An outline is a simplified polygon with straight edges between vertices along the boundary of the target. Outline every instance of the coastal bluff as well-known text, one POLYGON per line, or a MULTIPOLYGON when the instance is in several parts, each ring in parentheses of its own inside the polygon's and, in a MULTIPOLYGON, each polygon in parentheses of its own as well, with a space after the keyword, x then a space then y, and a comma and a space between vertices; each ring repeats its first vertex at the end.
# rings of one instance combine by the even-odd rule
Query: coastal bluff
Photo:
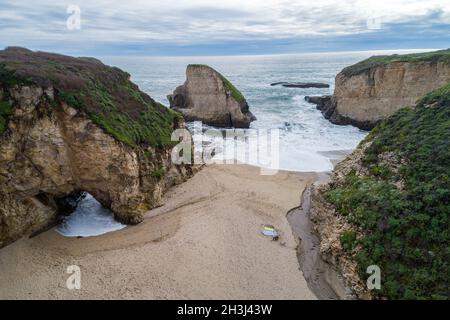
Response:
POLYGON ((249 107, 245 98, 242 94, 231 82, 218 72, 209 66, 192 64, 187 66, 186 75, 186 80, 184 84, 176 88, 172 95, 168 96, 171 108, 183 114, 185 121, 201 121, 206 124, 219 127, 249 128, 251 122, 256 120, 255 116, 250 112, 249 107))
POLYGON ((343 69, 335 78, 335 88, 333 96, 325 96, 321 99, 317 97, 307 97, 307 99, 315 98, 310 103, 315 103, 327 119, 336 124, 345 125, 353 125, 364 130, 370 130, 381 120, 392 115, 401 108, 414 106, 418 99, 429 92, 450 82, 450 49, 432 52, 401 55, 375 56, 343 69))
POLYGON ((181 115, 156 102, 131 82, 129 74, 117 68, 107 66, 95 58, 78 58, 43 52, 35 52, 22 48, 12 47, 0 51, 0 248, 24 236, 37 232, 53 225, 58 221, 61 209, 67 209, 67 201, 84 191, 90 193, 103 205, 113 211, 116 219, 124 223, 133 224, 141 222, 145 212, 159 205, 163 194, 168 188, 189 178, 194 172, 192 166, 172 165, 171 156, 171 132, 185 125, 181 115))
POLYGON ((309 215, 320 242, 320 257, 341 276, 347 290, 340 298, 353 299, 449 299, 449 255, 450 241, 448 225, 450 218, 450 150, 448 146, 450 139, 450 83, 422 97, 413 108, 404 108, 379 123, 353 153, 337 165, 327 182, 312 184, 309 215), (378 267, 381 274, 380 287, 370 290, 366 282, 378 267))

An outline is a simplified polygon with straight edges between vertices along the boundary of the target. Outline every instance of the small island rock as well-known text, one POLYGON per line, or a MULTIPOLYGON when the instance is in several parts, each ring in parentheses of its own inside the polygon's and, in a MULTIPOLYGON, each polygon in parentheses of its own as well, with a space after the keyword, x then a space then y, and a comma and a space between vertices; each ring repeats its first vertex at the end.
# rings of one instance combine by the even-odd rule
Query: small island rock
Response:
POLYGON ((176 88, 172 95, 168 96, 171 108, 183 114, 186 121, 201 121, 206 124, 219 127, 248 128, 251 122, 256 120, 255 116, 249 111, 249 107, 242 93, 231 84, 231 82, 211 67, 204 65, 188 65, 186 72, 187 79, 184 84, 176 88))

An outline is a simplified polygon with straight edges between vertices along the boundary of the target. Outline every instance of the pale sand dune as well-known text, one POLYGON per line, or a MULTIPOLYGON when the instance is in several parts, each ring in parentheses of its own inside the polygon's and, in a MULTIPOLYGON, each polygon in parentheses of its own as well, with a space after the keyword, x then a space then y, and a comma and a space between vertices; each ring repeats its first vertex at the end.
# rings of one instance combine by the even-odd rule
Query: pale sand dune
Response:
POLYGON ((299 205, 301 193, 307 183, 315 179, 315 174, 280 172, 274 176, 260 176, 258 168, 242 165, 216 165, 206 167, 187 182, 170 190, 165 199, 165 205, 150 212, 142 224, 97 237, 79 239, 66 238, 51 230, 32 239, 23 239, 0 250, 0 299, 11 298, 78 298, 91 299, 95 298, 164 299, 182 298, 197 299, 316 299, 308 287, 299 268, 295 250, 296 244, 286 217, 287 210, 299 205), (66 267, 73 264, 80 266, 82 274, 82 289, 71 291, 66 288, 66 267), (262 224, 272 224, 281 231, 280 241, 274 242, 260 233, 262 224))

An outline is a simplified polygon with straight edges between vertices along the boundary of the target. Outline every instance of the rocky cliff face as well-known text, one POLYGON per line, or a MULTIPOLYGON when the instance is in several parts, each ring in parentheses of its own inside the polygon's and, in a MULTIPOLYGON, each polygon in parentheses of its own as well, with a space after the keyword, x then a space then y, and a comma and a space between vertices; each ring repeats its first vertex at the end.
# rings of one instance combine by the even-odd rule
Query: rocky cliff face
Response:
POLYGON ((115 68, 108 67, 94 59, 79 59, 16 48, 0 51, 0 114, 4 125, 0 133, 0 248, 27 234, 38 231, 57 221, 62 199, 78 192, 87 191, 103 204, 114 212, 117 219, 128 224, 140 223, 146 211, 160 204, 162 194, 167 188, 188 178, 193 172, 192 167, 172 165, 169 145, 171 129, 184 125, 173 112, 159 105, 139 90, 128 80, 129 75, 115 68))
POLYGON ((177 88, 169 98, 171 106, 174 110, 181 112, 187 121, 201 121, 207 124, 220 127, 225 127, 248 128, 251 122, 257 119, 253 115, 249 110, 249 107, 244 97, 226 78, 209 66, 201 65, 188 65, 186 73, 187 78, 185 84, 177 88))
POLYGON ((365 148, 362 144, 357 150, 336 166, 330 177, 329 182, 325 183, 315 182, 310 189, 311 194, 310 203, 310 218, 314 228, 320 240, 320 255, 323 260, 335 270, 342 280, 345 289, 341 290, 339 299, 372 299, 373 297, 366 284, 360 275, 360 270, 356 261, 350 257, 344 249, 341 242, 341 237, 348 232, 352 232, 355 228, 343 215, 339 213, 333 205, 326 199, 325 195, 333 185, 342 184, 346 176, 354 170, 362 175, 367 173, 361 163, 365 148))
POLYGON ((435 299, 449 299, 449 256, 450 238, 448 224, 450 220, 450 149, 448 145, 450 138, 450 83, 424 96, 413 108, 404 108, 379 124, 350 156, 336 166, 327 183, 312 185, 310 216, 320 240, 320 256, 341 275, 348 290, 344 298, 435 299), (379 290, 369 290, 365 281, 369 276, 366 269, 370 266, 378 266, 381 271, 381 286, 379 290))
POLYGON ((427 93, 446 84, 450 81, 450 50, 445 50, 432 53, 373 57, 345 69, 336 76, 334 95, 321 109, 327 119, 336 124, 350 124, 366 130, 373 128, 379 121, 388 117, 403 107, 414 106, 417 100, 427 93))

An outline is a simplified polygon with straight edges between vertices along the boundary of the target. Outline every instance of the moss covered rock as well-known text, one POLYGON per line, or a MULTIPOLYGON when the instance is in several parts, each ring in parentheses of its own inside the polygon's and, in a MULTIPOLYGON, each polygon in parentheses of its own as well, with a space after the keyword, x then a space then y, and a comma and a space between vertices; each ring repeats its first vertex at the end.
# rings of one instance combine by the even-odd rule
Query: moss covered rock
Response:
POLYGON ((11 47, 0 52, 0 82, 5 89, 17 85, 21 86, 30 85, 52 89, 56 100, 63 101, 72 107, 83 112, 96 124, 116 139, 130 146, 136 146, 140 144, 163 148, 171 146, 170 137, 174 127, 182 116, 165 107, 140 90, 135 84, 131 82, 129 74, 117 68, 104 65, 101 61, 93 58, 77 58, 45 52, 35 52, 22 48, 11 47))

